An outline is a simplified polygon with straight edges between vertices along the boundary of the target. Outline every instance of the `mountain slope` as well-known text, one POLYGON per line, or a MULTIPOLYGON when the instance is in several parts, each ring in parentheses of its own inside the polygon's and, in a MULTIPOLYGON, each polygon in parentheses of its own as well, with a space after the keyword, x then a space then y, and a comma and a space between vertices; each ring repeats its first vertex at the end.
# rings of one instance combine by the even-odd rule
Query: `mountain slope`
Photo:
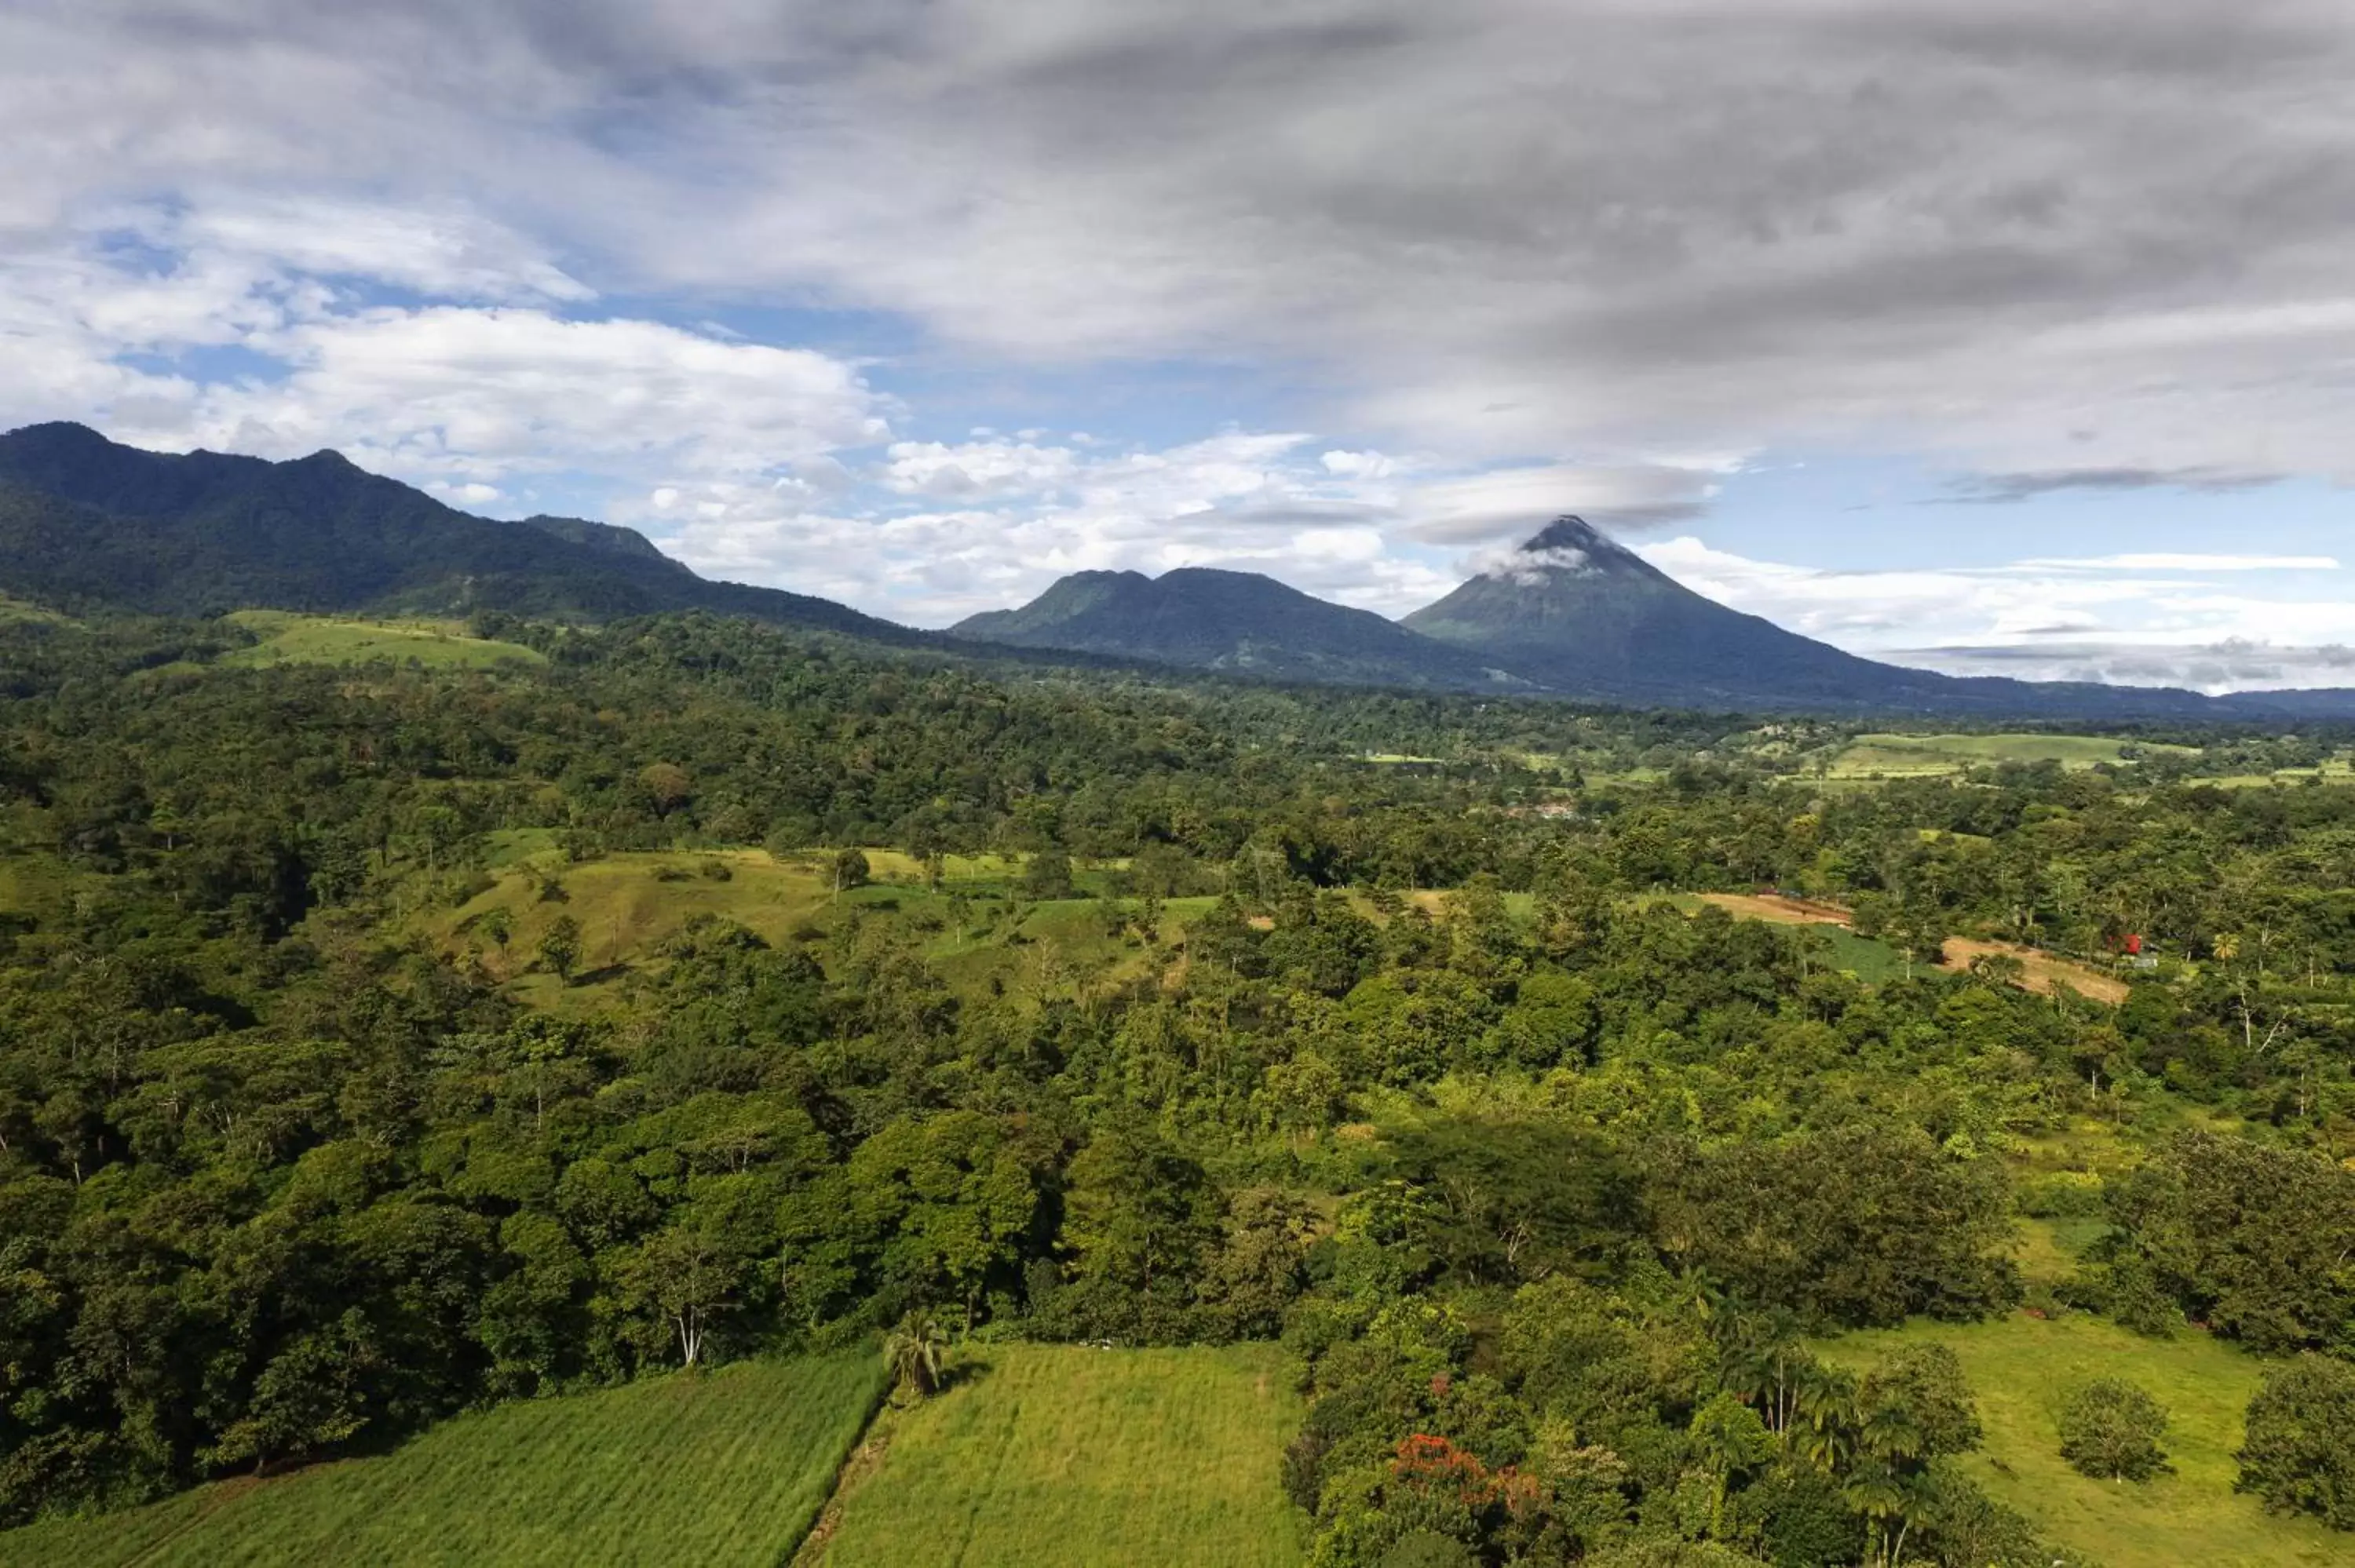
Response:
POLYGON ((1492 667, 1479 656, 1421 637, 1372 612, 1330 604, 1260 574, 1189 567, 1154 578, 1134 571, 1085 571, 1063 577, 1026 607, 975 615, 950 629, 953 636, 1023 647, 1103 654, 1281 679, 1465 690, 1529 690, 1529 684, 1492 667))
POLYGON ((1948 676, 1862 659, 1720 604, 1689 589, 1577 517, 1563 516, 1518 547, 1508 559, 1402 620, 1419 633, 1477 653, 1560 692, 1618 703, 1681 706, 2109 717, 2221 716, 2209 699, 2187 691, 1948 676))
POLYGON ((242 606, 321 610, 459 613, 483 609, 592 620, 695 608, 904 643, 931 638, 822 599, 701 578, 631 530, 575 519, 539 517, 511 524, 463 514, 405 484, 364 471, 332 450, 285 462, 213 453, 164 454, 122 446, 82 426, 60 423, 27 427, 0 436, 0 587, 42 600, 108 604, 163 613, 200 614, 242 606))

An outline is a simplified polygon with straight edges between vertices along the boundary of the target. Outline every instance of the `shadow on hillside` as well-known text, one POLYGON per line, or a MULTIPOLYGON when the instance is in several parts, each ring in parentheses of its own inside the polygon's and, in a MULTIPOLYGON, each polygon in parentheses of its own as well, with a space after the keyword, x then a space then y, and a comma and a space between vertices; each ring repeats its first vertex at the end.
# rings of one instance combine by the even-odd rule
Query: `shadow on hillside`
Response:
POLYGON ((948 1363, 943 1370, 936 1390, 936 1395, 984 1382, 996 1373, 996 1363, 986 1359, 961 1355, 948 1363))

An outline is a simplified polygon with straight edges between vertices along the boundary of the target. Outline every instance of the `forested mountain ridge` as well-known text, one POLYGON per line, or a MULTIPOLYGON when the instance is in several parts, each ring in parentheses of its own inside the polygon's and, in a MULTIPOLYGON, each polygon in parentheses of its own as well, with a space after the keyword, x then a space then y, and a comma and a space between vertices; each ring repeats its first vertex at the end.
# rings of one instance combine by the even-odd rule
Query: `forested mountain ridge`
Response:
POLYGON ((80 425, 53 422, 0 434, 0 590, 68 609, 108 608, 172 615, 209 615, 240 608, 439 615, 495 611, 591 623, 691 609, 842 634, 890 645, 1005 650, 994 658, 1170 665, 1270 681, 1532 695, 1688 710, 1996 716, 2103 721, 2329 718, 2355 715, 2355 691, 2253 692, 2215 699, 2179 690, 1951 677, 1860 659, 1697 595, 1578 519, 1565 517, 1523 545, 1514 557, 1401 622, 1318 599, 1263 575, 1210 568, 1073 574, 1021 609, 975 615, 945 634, 911 629, 817 597, 701 577, 630 528, 546 514, 507 523, 469 514, 325 450, 283 463, 204 451, 168 455, 120 445, 80 425))
POLYGON ((509 524, 463 514, 401 482, 368 473, 331 450, 284 462, 203 451, 168 455, 120 445, 80 425, 52 422, 0 434, 0 588, 69 608, 92 604, 185 616, 248 607, 399 613, 465 613, 486 609, 601 620, 665 610, 700 609, 900 643, 928 641, 925 635, 819 598, 701 578, 633 531, 582 520, 543 516, 509 524))
MULTIPOLYGON (((1636 705, 1710 706, 1734 710, 1974 714, 2112 718, 2214 716, 2217 700, 2179 689, 1955 677, 1865 659, 1721 605, 1685 587, 1581 518, 1565 515, 1523 543, 1503 562, 1470 578, 1444 598, 1403 618, 1401 624, 1428 637, 1470 650, 1560 694, 1636 705)), ((2296 694, 2307 713, 2355 713, 2355 692, 2296 694)), ((2266 710, 2275 694, 2250 694, 2222 705, 2266 710)))
POLYGON ((1135 571, 1084 571, 1065 576, 1026 607, 975 615, 951 628, 953 636, 1023 646, 1147 659, 1169 664, 1295 680, 1475 691, 1531 691, 1539 688, 1478 657, 1422 637, 1378 615, 1316 599, 1262 574, 1190 567, 1151 577, 1135 571))
POLYGON ((1714 711, 1976 715, 2106 721, 2226 719, 2238 715, 2310 718, 2355 715, 2355 691, 2251 692, 2220 699, 2180 689, 1955 677, 1862 659, 1696 594, 1578 517, 1564 516, 1440 600, 1397 621, 1322 601, 1260 574, 1183 567, 1155 578, 1135 571, 1083 571, 1065 576, 1024 607, 974 615, 950 630, 953 636, 1027 648, 1076 652, 1277 679, 1476 692, 1514 692, 1630 706, 1714 711))

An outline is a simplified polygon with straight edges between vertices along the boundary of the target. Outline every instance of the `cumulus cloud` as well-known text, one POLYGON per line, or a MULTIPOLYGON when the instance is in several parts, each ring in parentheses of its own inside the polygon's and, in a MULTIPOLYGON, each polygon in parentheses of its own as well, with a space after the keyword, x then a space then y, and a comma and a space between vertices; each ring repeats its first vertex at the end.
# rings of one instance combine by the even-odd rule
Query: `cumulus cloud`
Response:
MULTIPOLYGON (((274 0, 27 0, 0 9, 0 92, 10 106, 10 160, 0 175, 0 419, 91 417, 135 440, 279 452, 332 443, 402 477, 523 492, 566 471, 611 482, 615 512, 661 518, 697 563, 932 619, 1004 601, 1068 566, 1258 563, 1355 602, 1401 610, 1447 586, 1437 553, 1510 542, 1565 509, 1654 538, 1718 506, 1727 474, 1769 450, 1906 454, 1965 477, 1947 499, 2041 504, 2056 496, 2355 476, 2355 14, 2331 0, 1313 0, 1116 6, 1093 0, 730 0, 667 8, 605 0, 391 0, 355 9, 274 0), (884 391, 901 368, 714 324, 746 304, 884 313, 883 340, 1001 387, 1023 411, 960 410, 1020 431, 946 440, 884 391), (1252 429, 1221 432, 1216 409, 1132 440, 1074 408, 1031 412, 1030 373, 1204 366, 1274 386, 1252 429)), ((1952 643, 2169 619, 2216 645, 2256 599, 2179 581, 2243 568, 2093 553, 2005 574, 1821 574, 1693 556, 1692 575, 1834 636, 1952 643)), ((2322 609, 2287 612, 2274 635, 2341 637, 2322 609)))
POLYGON ((1382 465, 1332 465, 1306 454, 1307 438, 1295 433, 1232 431, 1167 448, 1050 450, 992 437, 957 445, 897 443, 878 468, 883 490, 918 509, 880 506, 849 514, 794 488, 707 485, 643 521, 687 561, 703 571, 790 582, 935 625, 1028 599, 1062 574, 1083 569, 1140 569, 1154 574, 1192 565, 1263 571, 1308 591, 1398 615, 1444 595, 1457 580, 1443 564, 1397 556, 1385 533, 1400 515, 1382 465), (943 488, 938 476, 953 469, 964 479, 943 488))
POLYGON ((2178 684, 2215 691, 2305 683, 2340 666, 2344 646, 2355 643, 2355 606, 2342 586, 2313 576, 2338 567, 2328 558, 2169 555, 2088 572, 2086 560, 2030 558, 1993 567, 1832 571, 1750 558, 1680 537, 1636 546, 1644 558, 1710 598, 1868 656, 1961 674, 2002 673, 2024 678, 2109 680, 2138 684, 2178 684), (2295 592, 2275 597, 2222 588, 2200 576, 2269 571, 2295 572, 2295 592))
POLYGON ((2059 680, 2177 686, 2213 693, 2355 685, 2355 649, 2341 644, 2315 647, 2279 646, 2260 641, 2234 639, 2211 644, 2181 646, 2091 641, 2020 646, 1949 647, 1901 651, 1891 655, 1898 662, 1964 675, 1990 675, 2030 680, 2059 680))
POLYGON ((1188 355, 1284 360, 1323 379, 1334 427, 1380 430, 1456 457, 1578 453, 1600 462, 1690 440, 1733 449, 1834 440, 1938 451, 1990 475, 2342 473, 2355 331, 2355 115, 2339 90, 2355 62, 2355 17, 2328 0, 2052 5, 2023 0, 1478 1, 1438 10, 1407 0, 1118 6, 1059 0, 634 6, 610 0, 404 0, 332 15, 284 0, 176 7, 37 0, 0 20, 14 156, 0 221, 51 219, 93 192, 338 182, 406 199, 508 213, 616 282, 722 295, 774 292, 906 313, 947 338, 1026 359, 1188 355))
POLYGON ((369 230, 278 253, 248 228, 229 247, 210 222, 155 213, 129 215, 132 225, 69 236, 50 249, 0 261, 0 334, 12 350, 12 376, 0 392, 0 419, 8 424, 62 416, 96 419, 120 439, 166 449, 203 446, 281 458, 336 446, 365 466, 417 482, 452 481, 473 504, 496 500, 496 482, 518 472, 620 477, 763 473, 887 439, 893 406, 849 362, 815 351, 721 340, 662 323, 627 318, 573 319, 537 305, 370 305, 305 268, 332 267, 346 277, 484 296, 579 296, 559 273, 525 250, 466 249, 427 220, 409 243, 369 230), (241 354, 234 373, 208 375, 186 366, 186 355, 227 348, 241 354), (170 249, 123 249, 123 234, 169 242, 170 249))

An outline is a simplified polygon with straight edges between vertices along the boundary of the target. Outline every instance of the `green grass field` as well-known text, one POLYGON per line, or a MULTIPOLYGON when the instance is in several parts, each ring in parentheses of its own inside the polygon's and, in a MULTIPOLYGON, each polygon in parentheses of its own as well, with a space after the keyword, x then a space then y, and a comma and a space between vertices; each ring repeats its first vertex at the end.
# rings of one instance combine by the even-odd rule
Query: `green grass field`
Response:
POLYGON ((280 663, 365 663, 383 660, 399 663, 416 662, 432 668, 491 668, 506 662, 545 663, 544 655, 519 644, 469 637, 453 624, 434 622, 386 622, 305 616, 284 610, 240 610, 229 617, 264 640, 254 646, 225 655, 219 662, 229 665, 263 666, 280 663))
POLYGON ((786 1559, 817 1516, 841 1465, 881 1393, 883 1369, 870 1355, 738 1364, 701 1377, 672 1376, 594 1394, 521 1403, 443 1423, 388 1456, 316 1467, 275 1479, 221 1482, 138 1510, 0 1533, 0 1563, 14 1568, 345 1568, 421 1565, 570 1568, 577 1563, 769 1567, 786 1559))
POLYGON ((1917 1323, 1902 1330, 1849 1334, 1824 1347, 1829 1359, 1859 1367, 1896 1344, 1934 1340, 1955 1350, 1974 1389, 1986 1432, 1984 1447, 1960 1462, 1988 1494, 2031 1520, 2056 1542, 2091 1554, 2107 1568, 2273 1568, 2355 1564, 2355 1536, 2266 1512, 2254 1499, 2232 1491, 2245 1406, 2260 1382, 2264 1363, 2194 1330, 2166 1341, 2143 1339, 2105 1319, 2075 1315, 2046 1321, 2018 1313, 1996 1321, 1962 1325, 1917 1323), (2157 1397, 2172 1416, 2167 1446, 2175 1471, 2142 1485, 2087 1479, 2060 1459, 2056 1406, 2070 1390, 2094 1377, 2130 1378, 2157 1397))
MULTIPOLYGON (((1831 968, 1849 973, 1867 985, 1878 985, 1904 975, 1906 967, 1902 956, 1885 941, 1859 936, 1846 927, 1827 921, 1807 924, 1804 928, 1823 945, 1821 948, 1831 968)), ((1689 916, 1710 906, 1710 899, 1699 894, 1668 894, 1657 897, 1689 916)), ((1637 898, 1636 903, 1649 902, 1648 898, 1637 898)))
MULTIPOLYGON (((2005 762, 2055 761, 2069 768, 2088 768, 2100 762, 2123 763, 2118 737, 2042 734, 1966 734, 1914 735, 1870 733, 1861 735, 1832 763, 1831 777, 1849 779, 1934 776, 1955 773, 1966 768, 2005 762)), ((2190 747, 2147 745, 2146 750, 2197 755, 2190 747)))
MULTIPOLYGON (((830 852, 775 857, 757 849, 617 853, 580 863, 566 863, 544 830, 523 830, 497 835, 491 855, 496 884, 457 909, 429 914, 421 920, 421 932, 448 949, 474 946, 508 979, 516 995, 535 1006, 579 1014, 595 1011, 628 974, 658 963, 662 944, 698 915, 732 919, 782 947, 812 929, 825 931, 859 908, 889 906, 917 920, 927 957, 959 994, 978 995, 994 980, 1027 991, 1124 978, 1145 970, 1156 958, 1135 940, 1107 934, 1103 904, 1092 898, 1031 903, 1018 930, 1008 925, 1009 904, 997 895, 1019 872, 1019 863, 1000 857, 950 857, 939 892, 923 886, 921 865, 897 852, 868 850, 872 873, 890 879, 837 893, 830 881, 830 852), (575 982, 568 987, 532 965, 539 937, 563 914, 579 922, 583 946, 575 982), (488 936, 494 912, 504 913, 509 934, 502 950, 488 936), (561 899, 540 898, 543 877, 561 884, 561 899), (953 921, 959 895, 966 895, 963 926, 953 921), (713 863, 728 870, 724 880, 703 874, 713 863)), ((1209 897, 1167 900, 1161 925, 1165 945, 1181 938, 1184 926, 1216 902, 1209 897)), ((1097 868, 1082 878, 1100 882, 1106 872, 1097 868)))
POLYGON ((846 1492, 837 1528, 818 1560, 830 1568, 1091 1568, 1114 1563, 1201 1568, 1291 1568, 1302 1556, 1294 1511, 1279 1487, 1279 1457, 1302 1414, 1274 1347, 1103 1351, 1090 1348, 1004 1345, 979 1352, 984 1363, 972 1376, 925 1404, 893 1414, 880 1465, 846 1492))

